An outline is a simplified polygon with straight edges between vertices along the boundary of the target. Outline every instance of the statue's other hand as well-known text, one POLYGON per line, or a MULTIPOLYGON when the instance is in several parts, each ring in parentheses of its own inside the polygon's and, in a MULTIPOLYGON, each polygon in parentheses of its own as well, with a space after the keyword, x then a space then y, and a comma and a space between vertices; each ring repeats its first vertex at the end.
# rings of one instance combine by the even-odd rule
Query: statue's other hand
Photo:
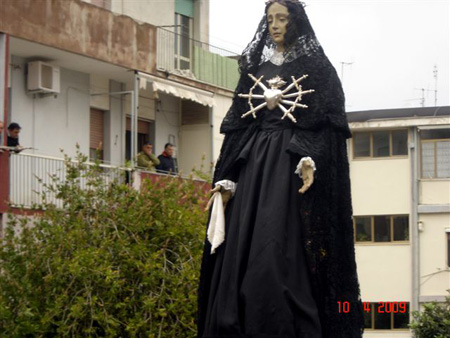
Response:
POLYGON ((301 170, 302 172, 303 185, 299 190, 299 194, 303 194, 310 188, 314 181, 314 169, 309 163, 305 162, 302 166, 301 170))

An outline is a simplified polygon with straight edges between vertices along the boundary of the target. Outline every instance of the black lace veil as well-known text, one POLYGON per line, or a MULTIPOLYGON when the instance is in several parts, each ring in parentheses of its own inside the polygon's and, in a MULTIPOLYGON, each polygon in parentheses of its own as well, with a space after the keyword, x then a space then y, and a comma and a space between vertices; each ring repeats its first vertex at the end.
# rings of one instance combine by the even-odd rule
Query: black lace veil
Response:
MULTIPOLYGON (((281 3, 289 9, 289 21, 285 38, 284 63, 292 62, 301 56, 316 56, 320 55, 324 56, 324 52, 316 36, 304 9, 304 3, 297 1, 281 1, 281 3)), ((253 71, 264 62, 270 60, 276 49, 276 45, 269 33, 266 15, 264 15, 259 24, 253 39, 244 50, 239 61, 239 70, 241 74, 253 71)), ((266 4, 266 13, 268 6, 278 1, 268 1, 266 4)))
MULTIPOLYGON (((303 129, 319 129, 329 123, 344 132, 347 138, 351 136, 345 113, 345 98, 340 80, 335 69, 329 60, 317 38, 305 11, 303 3, 295 0, 273 0, 266 3, 266 12, 270 4, 277 2, 287 7, 289 12, 289 21, 285 38, 284 64, 280 76, 284 79, 290 81, 291 76, 300 77, 308 73, 308 78, 301 82, 305 89, 315 89, 314 93, 306 96, 301 102, 309 107, 303 110, 294 112, 298 121, 296 127, 303 129)), ((248 93, 254 82, 249 78, 248 74, 256 74, 260 65, 270 60, 276 50, 276 46, 269 33, 266 15, 265 13, 252 40, 243 51, 239 60, 240 79, 236 88, 231 106, 223 120, 219 131, 226 136, 215 169, 214 182, 218 179, 225 176, 231 165, 230 161, 235 157, 248 138, 257 128, 258 121, 252 118, 241 118, 241 115, 250 109, 247 100, 239 97, 238 93, 248 93)))

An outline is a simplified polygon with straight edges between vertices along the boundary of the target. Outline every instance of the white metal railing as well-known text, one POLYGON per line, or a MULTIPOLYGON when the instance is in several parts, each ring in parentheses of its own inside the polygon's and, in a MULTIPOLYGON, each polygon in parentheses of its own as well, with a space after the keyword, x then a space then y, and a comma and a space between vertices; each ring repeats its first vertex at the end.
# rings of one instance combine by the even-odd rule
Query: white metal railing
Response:
MULTIPOLYGON (((10 158, 10 190, 9 198, 12 205, 17 206, 31 207, 35 204, 39 204, 43 203, 42 194, 45 184, 52 184, 53 178, 57 178, 63 182, 66 178, 67 171, 64 159, 60 158, 38 155, 20 153, 22 154, 12 154, 10 158)), ((117 180, 120 183, 125 183, 126 177, 126 172, 132 170, 129 168, 118 167, 101 164, 100 166, 103 171, 102 176, 106 184, 117 180)), ((61 201, 57 199, 55 195, 47 194, 46 198, 47 202, 53 203, 58 206, 62 206, 61 201)), ((87 182, 86 178, 80 178, 80 186, 87 189, 87 182)), ((85 163, 88 165, 95 165, 92 163, 85 163)))

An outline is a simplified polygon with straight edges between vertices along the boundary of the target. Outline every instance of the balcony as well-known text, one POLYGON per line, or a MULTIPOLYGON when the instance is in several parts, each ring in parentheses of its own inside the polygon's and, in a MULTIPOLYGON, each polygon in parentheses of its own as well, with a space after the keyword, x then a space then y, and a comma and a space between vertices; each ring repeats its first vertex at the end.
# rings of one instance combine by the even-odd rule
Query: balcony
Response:
MULTIPOLYGON (((62 158, 22 153, 17 154, 13 153, 9 157, 9 152, 4 152, 0 154, 0 160, 1 182, 3 186, 0 190, 0 214, 8 211, 8 203, 13 209, 17 208, 32 209, 34 205, 40 205, 44 202, 42 192, 46 190, 46 198, 45 202, 53 204, 58 207, 62 207, 62 203, 55 194, 51 193, 45 186, 55 184, 55 179, 61 183, 66 180, 68 173, 66 160, 62 158)), ((100 164, 101 176, 105 184, 113 184, 117 183, 121 184, 130 183, 134 188, 139 190, 144 179, 149 179, 154 182, 166 174, 151 172, 123 167, 112 166, 105 164, 100 164)), ((194 184, 208 192, 211 186, 206 181, 199 179, 194 179, 194 184)), ((89 180, 82 175, 78 179, 79 185, 84 189, 92 189, 89 180)), ((96 165, 91 162, 86 162, 87 169, 96 165)), ((71 165, 77 165, 78 161, 71 159, 71 165)), ((182 179, 191 179, 190 177, 183 175, 182 179)), ((180 176, 172 176, 177 179, 180 176)))
MULTIPOLYGON (((12 154, 9 160, 9 198, 7 199, 12 207, 22 207, 29 208, 36 204, 43 203, 42 193, 45 189, 46 185, 54 184, 55 179, 62 182, 67 178, 68 172, 64 158, 60 158, 38 155, 20 153, 22 154, 12 154)), ((116 182, 121 183, 125 183, 127 175, 125 174, 131 169, 110 166, 104 164, 100 164, 100 168, 103 172, 102 177, 105 184, 116 182)), ((53 193, 46 196, 46 202, 54 204, 61 208, 60 202, 53 193)), ((89 188, 88 180, 84 177, 80 177, 79 183, 82 188, 89 188)), ((93 163, 87 163, 88 168, 93 166, 93 163)), ((72 164, 76 165, 77 161, 71 161, 72 164)))
POLYGON ((174 72, 184 76, 191 77, 203 82, 232 90, 234 90, 239 79, 238 65, 236 53, 205 43, 171 31, 168 29, 159 27, 157 30, 157 69, 170 72, 174 72))

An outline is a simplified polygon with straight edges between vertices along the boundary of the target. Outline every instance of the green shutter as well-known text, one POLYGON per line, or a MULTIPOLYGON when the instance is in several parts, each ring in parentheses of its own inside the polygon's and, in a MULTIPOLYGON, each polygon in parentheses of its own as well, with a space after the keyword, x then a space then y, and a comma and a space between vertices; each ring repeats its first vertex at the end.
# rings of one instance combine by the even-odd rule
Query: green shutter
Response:
POLYGON ((215 54, 194 45, 194 55, 193 70, 195 77, 199 80, 218 86, 227 88, 233 90, 236 88, 239 79, 238 62, 233 59, 215 54))
POLYGON ((182 15, 193 18, 194 16, 194 0, 176 0, 175 5, 175 12, 182 15))

